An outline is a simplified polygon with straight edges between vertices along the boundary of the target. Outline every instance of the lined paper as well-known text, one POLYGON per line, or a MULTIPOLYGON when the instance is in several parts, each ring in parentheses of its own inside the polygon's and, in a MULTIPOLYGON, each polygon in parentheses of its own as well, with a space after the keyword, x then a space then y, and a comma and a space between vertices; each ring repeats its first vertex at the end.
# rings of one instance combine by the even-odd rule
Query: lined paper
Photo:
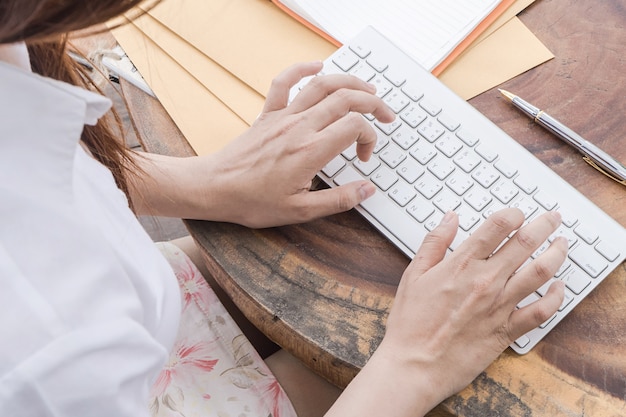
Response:
POLYGON ((371 25, 423 66, 430 71, 434 68, 497 7, 502 0, 361 0, 280 0, 283 4, 342 43, 346 43, 355 36, 367 25, 371 25))

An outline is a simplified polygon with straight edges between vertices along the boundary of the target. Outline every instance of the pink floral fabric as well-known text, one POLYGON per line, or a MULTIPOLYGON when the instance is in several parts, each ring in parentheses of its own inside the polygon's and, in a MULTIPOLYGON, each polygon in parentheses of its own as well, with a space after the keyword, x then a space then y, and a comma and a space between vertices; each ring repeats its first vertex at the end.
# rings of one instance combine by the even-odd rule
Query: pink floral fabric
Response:
POLYGON ((159 248, 171 265, 177 277, 181 289, 182 305, 182 315, 176 342, 170 354, 169 360, 158 376, 150 391, 149 407, 154 417, 178 416, 191 417, 199 416, 234 417, 295 417, 296 413, 284 391, 258 354, 225 309, 196 267, 180 249, 171 243, 158 243, 159 248))

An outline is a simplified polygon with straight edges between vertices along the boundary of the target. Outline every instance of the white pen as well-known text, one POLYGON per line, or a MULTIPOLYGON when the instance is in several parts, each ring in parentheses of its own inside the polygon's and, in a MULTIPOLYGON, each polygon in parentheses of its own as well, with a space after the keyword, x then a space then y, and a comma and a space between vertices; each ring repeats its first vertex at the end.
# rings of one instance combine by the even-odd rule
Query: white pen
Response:
POLYGON ((583 155, 583 159, 593 167, 607 176, 621 184, 626 185, 626 167, 601 149, 586 140, 553 117, 517 96, 505 90, 499 89, 500 92, 515 106, 536 122, 576 149, 583 155))

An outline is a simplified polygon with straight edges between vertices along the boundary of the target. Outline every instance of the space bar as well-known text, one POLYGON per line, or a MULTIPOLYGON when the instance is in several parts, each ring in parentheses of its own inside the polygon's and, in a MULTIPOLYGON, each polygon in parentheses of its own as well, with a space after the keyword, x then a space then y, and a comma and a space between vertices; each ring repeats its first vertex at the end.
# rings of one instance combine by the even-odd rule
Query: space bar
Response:
MULTIPOLYGON (((420 233, 420 229, 419 224, 412 220, 406 213, 401 210, 380 191, 377 189, 376 193, 369 198, 363 201, 360 205, 386 229, 406 246, 415 254, 423 238, 424 233, 420 233)), ((349 166, 340 173, 333 181, 338 185, 342 185, 350 182, 365 179, 355 170, 349 166)))
POLYGON ((390 232, 410 249, 413 253, 417 252, 423 238, 423 232, 421 235, 419 225, 408 217, 405 213, 398 209, 396 205, 388 199, 378 190, 375 194, 361 203, 361 206, 372 216, 377 220, 390 232))

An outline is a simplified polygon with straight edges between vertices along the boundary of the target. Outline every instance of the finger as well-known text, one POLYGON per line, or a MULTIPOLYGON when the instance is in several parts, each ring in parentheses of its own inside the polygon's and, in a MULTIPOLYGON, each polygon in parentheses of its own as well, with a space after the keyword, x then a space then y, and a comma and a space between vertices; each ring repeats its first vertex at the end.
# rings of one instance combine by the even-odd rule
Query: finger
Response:
POLYGON ((290 89, 302 79, 308 76, 312 76, 316 74, 322 69, 323 65, 321 62, 309 62, 296 64, 286 69, 273 79, 263 108, 263 112, 269 112, 279 110, 285 108, 288 103, 290 89))
POLYGON ((426 235, 414 258, 409 266, 411 273, 420 276, 442 261, 458 230, 458 216, 451 211, 446 213, 438 226, 426 235))
POLYGON ((549 248, 536 259, 531 262, 516 273, 509 279, 505 287, 505 293, 516 303, 523 298, 540 287, 555 275, 567 256, 568 244, 565 238, 559 237, 553 241, 549 248))
POLYGON ((328 126, 317 134, 314 140, 323 144, 323 146, 315 146, 316 153, 314 162, 318 165, 322 166, 351 145, 356 142, 356 149, 358 157, 362 161, 368 161, 375 147, 377 140, 377 135, 373 127, 358 113, 350 113, 332 124, 328 126))
POLYGON ((563 302, 564 294, 564 283, 558 279, 550 287, 546 294, 540 299, 520 309, 514 311, 509 318, 509 329, 510 343, 550 319, 557 311, 563 302))
POLYGON ((550 234, 554 232, 561 222, 561 218, 559 212, 547 212, 537 218, 516 232, 506 243, 493 257, 491 263, 501 271, 509 274, 513 272, 535 252, 539 246, 545 242, 550 234))
POLYGON ((520 227, 524 220, 524 214, 518 209, 508 208, 496 212, 489 216, 483 224, 462 244, 457 249, 457 251, 468 252, 473 258, 480 259, 485 259, 490 256, 510 233, 520 227))
POLYGON ((297 222, 303 222, 349 210, 367 198, 371 197, 376 191, 375 185, 368 181, 355 181, 334 188, 302 193, 293 196, 296 208, 295 212, 299 213, 294 221, 297 222))
MULTIPOLYGON (((392 122, 396 117, 394 112, 378 97, 372 93, 356 89, 344 88, 339 88, 316 103, 307 103, 307 107, 297 105, 288 107, 293 111, 306 112, 309 119, 317 123, 317 130, 320 130, 351 112, 356 112, 364 114, 371 113, 380 121, 386 123, 392 122)), ((316 77, 312 81, 322 79, 322 77, 316 77)), ((297 97, 292 104, 296 104, 297 97)))
POLYGON ((354 76, 343 74, 333 74, 315 77, 306 84, 294 99, 290 106, 295 112, 299 112, 308 109, 321 101, 329 95, 338 90, 343 88, 353 90, 358 90, 372 94, 376 91, 375 86, 360 79, 354 76))

